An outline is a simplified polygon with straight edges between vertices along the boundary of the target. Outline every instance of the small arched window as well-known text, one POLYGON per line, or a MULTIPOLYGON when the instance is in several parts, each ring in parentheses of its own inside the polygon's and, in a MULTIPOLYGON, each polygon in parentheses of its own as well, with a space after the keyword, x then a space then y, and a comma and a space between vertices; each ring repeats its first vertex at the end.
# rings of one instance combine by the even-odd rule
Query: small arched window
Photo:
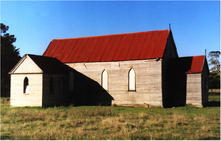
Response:
POLYGON ((29 93, 29 81, 27 77, 25 77, 23 84, 23 93, 29 93))
POLYGON ((136 90, 135 87, 135 82, 136 84, 135 77, 135 71, 132 69, 130 69, 129 74, 129 79, 128 83, 130 83, 128 85, 129 91, 135 91, 136 90))
POLYGON ((74 76, 73 72, 70 72, 69 75, 69 91, 73 91, 74 89, 74 76))
POLYGON ((102 73, 101 78, 102 76, 101 81, 102 87, 106 90, 108 90, 108 74, 106 70, 105 69, 102 73))
POLYGON ((52 96, 54 93, 54 85, 53 78, 50 78, 49 87, 49 92, 52 96))

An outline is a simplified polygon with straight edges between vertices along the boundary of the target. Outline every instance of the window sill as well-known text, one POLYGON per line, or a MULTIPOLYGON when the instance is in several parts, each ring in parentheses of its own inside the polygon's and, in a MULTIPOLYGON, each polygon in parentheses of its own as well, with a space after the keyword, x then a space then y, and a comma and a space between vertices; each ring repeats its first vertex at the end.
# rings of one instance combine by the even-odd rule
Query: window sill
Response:
POLYGON ((25 95, 29 95, 29 93, 22 93, 25 95))
POLYGON ((136 92, 136 90, 128 90, 128 92, 136 92))

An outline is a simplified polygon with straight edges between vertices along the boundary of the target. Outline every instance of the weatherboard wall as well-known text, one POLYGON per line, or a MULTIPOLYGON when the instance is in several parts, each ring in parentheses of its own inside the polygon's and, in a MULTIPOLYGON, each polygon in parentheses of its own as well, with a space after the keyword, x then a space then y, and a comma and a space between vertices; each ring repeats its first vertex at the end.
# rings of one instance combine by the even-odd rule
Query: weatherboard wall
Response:
POLYGON ((11 105, 12 107, 29 106, 42 106, 42 74, 27 74, 23 73, 25 74, 11 74, 11 94, 10 99, 11 105), (29 84, 29 93, 25 93, 23 92, 24 84, 24 80, 27 76, 29 84))
MULTIPOLYGON (((144 104, 144 103, 155 106, 162 106, 162 82, 161 84, 162 76, 162 60, 150 59, 148 60, 123 61, 111 62, 102 62, 80 63, 66 63, 71 67, 77 71, 97 82, 101 87, 101 82, 102 78, 101 77, 103 71, 106 70, 108 74, 108 88, 107 92, 113 97, 112 104, 124 105, 137 104, 144 104), (136 91, 128 91, 128 74, 131 68, 135 71, 136 91)), ((78 84, 78 88, 85 89, 92 87, 90 86, 86 86, 83 83, 81 87, 78 84)))
POLYGON ((202 106, 202 88, 201 77, 202 79, 201 73, 196 73, 194 74, 187 74, 187 91, 186 104, 189 104, 198 106, 202 106))
POLYGON ((187 76, 187 92, 186 103, 189 104, 202 107, 202 106, 208 102, 208 86, 209 80, 208 75, 209 77, 209 71, 207 61, 205 57, 206 56, 196 56, 193 59, 191 68, 193 68, 192 66, 199 69, 190 69, 195 71, 191 71, 193 72, 188 71, 187 76), (198 66, 197 68, 194 64, 193 66, 194 62, 198 64, 198 66))

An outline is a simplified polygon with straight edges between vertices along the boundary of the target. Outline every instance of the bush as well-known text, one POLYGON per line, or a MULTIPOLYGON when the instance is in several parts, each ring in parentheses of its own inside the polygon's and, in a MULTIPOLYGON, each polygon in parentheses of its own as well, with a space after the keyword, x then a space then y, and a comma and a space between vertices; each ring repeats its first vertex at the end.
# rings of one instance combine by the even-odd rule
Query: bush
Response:
POLYGON ((209 89, 220 89, 220 73, 212 72, 210 72, 209 77, 209 89))

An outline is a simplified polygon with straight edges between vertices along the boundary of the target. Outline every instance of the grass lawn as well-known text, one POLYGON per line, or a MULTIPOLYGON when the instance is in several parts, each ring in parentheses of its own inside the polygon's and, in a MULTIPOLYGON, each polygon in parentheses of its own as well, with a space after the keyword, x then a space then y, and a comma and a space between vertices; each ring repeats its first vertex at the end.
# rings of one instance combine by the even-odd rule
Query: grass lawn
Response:
MULTIPOLYGON (((220 106, 210 106, 203 108, 198 108, 190 106, 171 108, 153 108, 155 107, 147 108, 115 107, 96 106, 62 107, 45 108, 35 107, 14 108, 10 108, 8 98, 1 98, 1 139, 20 140, 162 140, 178 140, 205 140, 209 139, 216 140, 220 140, 220 106)), ((209 95, 209 101, 218 102, 220 101, 220 95, 209 95)))

